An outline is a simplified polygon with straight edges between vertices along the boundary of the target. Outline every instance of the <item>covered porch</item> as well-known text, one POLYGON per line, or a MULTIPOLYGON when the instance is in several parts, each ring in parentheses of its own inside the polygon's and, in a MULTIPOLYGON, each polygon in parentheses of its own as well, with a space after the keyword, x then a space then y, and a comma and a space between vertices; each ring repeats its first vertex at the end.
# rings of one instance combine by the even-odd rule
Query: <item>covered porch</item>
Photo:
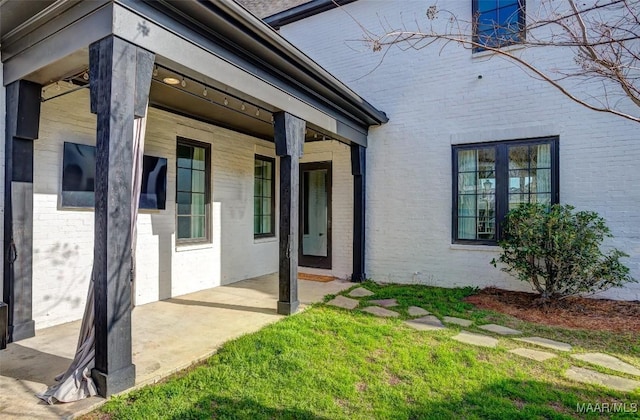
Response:
MULTIPOLYGON (((255 331, 282 318, 274 309, 278 300, 278 277, 274 274, 251 279, 137 307, 132 311, 132 346, 133 362, 136 366, 135 387, 149 384, 202 360, 214 353, 224 342, 255 331)), ((35 337, 9 344, 1 356, 0 373, 0 418, 25 418, 54 419, 82 414, 105 402, 103 398, 95 397, 68 404, 47 405, 34 395, 53 383, 56 375, 66 370, 74 355, 80 320, 40 330, 35 337)), ((303 281, 299 282, 299 294, 302 307, 322 300, 323 296, 336 293, 349 287, 350 283, 337 280, 332 282, 303 281)))
MULTIPOLYGON (((233 1, 102 1, 90 2, 62 1, 38 2, 31 16, 22 15, 24 3, 3 1, 2 61, 3 83, 6 88, 4 219, 3 301, 8 304, 8 341, 17 343, 34 336, 38 322, 81 305, 91 269, 89 265, 69 276, 76 267, 72 262, 94 261, 95 367, 91 373, 100 395, 107 396, 131 387, 141 376, 136 374, 131 303, 145 303, 277 271, 278 299, 264 317, 295 313, 298 307, 298 257, 300 253, 300 169, 306 144, 333 142, 347 158, 350 212, 342 248, 339 253, 349 259, 347 276, 356 282, 364 278, 365 160, 368 127, 386 122, 385 116, 280 37, 276 32, 233 1), (133 197, 134 127, 142 118, 150 118, 148 151, 167 162, 166 207, 155 208, 138 219, 138 235, 131 234, 137 214, 133 197), (95 206, 72 211, 64 207, 65 175, 61 160, 67 142, 96 149, 90 188, 95 195, 95 206), (272 197, 276 206, 262 218, 273 217, 268 238, 257 238, 251 230, 254 219, 252 212, 252 177, 253 159, 266 154, 278 174, 272 197), (189 177, 199 171, 205 174, 198 187, 188 186, 189 199, 183 203, 178 195, 185 192, 178 178, 181 171, 189 177), (146 260, 134 269, 131 244, 138 238, 137 257, 146 260), (196 210, 196 195, 204 200, 196 210), (185 159, 180 146, 192 154, 185 159)), ((318 159, 333 161, 333 150, 318 150, 318 159)), ((216 319, 208 314, 206 320, 215 325, 216 319)), ((162 346, 162 339, 148 345, 162 346)))

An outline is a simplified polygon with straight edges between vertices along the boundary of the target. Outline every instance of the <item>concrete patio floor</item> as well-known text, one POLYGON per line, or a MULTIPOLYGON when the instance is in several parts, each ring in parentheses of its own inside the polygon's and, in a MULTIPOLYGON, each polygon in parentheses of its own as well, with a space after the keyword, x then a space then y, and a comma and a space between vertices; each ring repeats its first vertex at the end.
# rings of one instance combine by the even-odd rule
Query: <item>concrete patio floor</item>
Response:
MULTIPOLYGON (((132 315, 133 361, 136 366, 136 387, 152 383, 211 355, 226 341, 257 330, 282 318, 275 311, 278 293, 278 276, 273 274, 136 307, 132 315)), ((94 397, 73 403, 48 405, 37 398, 34 393, 42 392, 54 382, 54 377, 67 369, 74 355, 80 324, 80 320, 36 331, 36 337, 9 344, 6 350, 0 352, 0 419, 27 418, 49 419, 70 418, 89 412, 105 402, 104 398, 94 397)), ((324 295, 334 294, 351 286, 351 283, 338 280, 326 283, 300 280, 299 285, 299 298, 302 305, 321 301, 324 295)))

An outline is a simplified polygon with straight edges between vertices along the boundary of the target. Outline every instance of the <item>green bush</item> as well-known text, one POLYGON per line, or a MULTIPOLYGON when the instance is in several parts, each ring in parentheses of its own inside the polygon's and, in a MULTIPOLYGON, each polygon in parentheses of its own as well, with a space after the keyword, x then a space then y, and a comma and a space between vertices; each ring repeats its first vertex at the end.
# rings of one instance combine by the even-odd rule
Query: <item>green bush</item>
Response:
POLYGON ((586 211, 574 212, 574 206, 554 204, 551 208, 540 204, 523 204, 507 214, 503 227, 503 240, 499 242, 502 252, 499 258, 491 261, 494 266, 499 262, 506 265, 502 270, 516 276, 520 280, 528 282, 540 295, 543 302, 577 294, 589 294, 636 281, 629 276, 629 269, 618 260, 629 255, 616 249, 611 249, 607 255, 601 251, 600 246, 605 237, 612 236, 603 218, 594 212, 586 211))

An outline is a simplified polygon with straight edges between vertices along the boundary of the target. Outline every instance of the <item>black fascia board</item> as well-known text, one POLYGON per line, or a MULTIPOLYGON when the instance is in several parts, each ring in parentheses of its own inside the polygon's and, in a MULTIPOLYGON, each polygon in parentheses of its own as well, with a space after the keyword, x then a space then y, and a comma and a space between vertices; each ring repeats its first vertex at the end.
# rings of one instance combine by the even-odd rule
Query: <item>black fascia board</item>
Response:
POLYGON ((271 83, 331 115, 340 115, 344 123, 366 133, 369 126, 386 123, 388 119, 386 115, 361 98, 324 70, 318 71, 321 67, 281 38, 279 34, 241 7, 232 2, 241 11, 254 18, 258 23, 254 25, 235 19, 220 6, 228 5, 228 1, 174 1, 168 0, 139 2, 134 0, 120 0, 120 3, 155 21, 175 33, 203 47, 207 50, 237 65, 246 71, 271 83), (279 44, 272 38, 280 38, 279 44), (260 24, 265 28, 257 28, 260 24))
POLYGON ((301 5, 274 14, 263 19, 264 21, 275 29, 279 29, 280 27, 306 18, 335 8, 344 5, 354 2, 355 0, 313 0, 301 5))

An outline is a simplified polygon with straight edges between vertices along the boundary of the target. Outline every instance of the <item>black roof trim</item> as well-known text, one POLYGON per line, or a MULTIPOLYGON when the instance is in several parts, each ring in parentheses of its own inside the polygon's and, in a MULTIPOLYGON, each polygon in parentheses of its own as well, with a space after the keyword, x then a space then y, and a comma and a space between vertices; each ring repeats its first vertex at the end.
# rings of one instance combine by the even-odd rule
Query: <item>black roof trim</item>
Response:
POLYGON ((279 29, 280 27, 306 18, 335 8, 344 5, 354 2, 355 0, 314 0, 281 12, 274 14, 263 19, 264 21, 275 29, 279 29))

